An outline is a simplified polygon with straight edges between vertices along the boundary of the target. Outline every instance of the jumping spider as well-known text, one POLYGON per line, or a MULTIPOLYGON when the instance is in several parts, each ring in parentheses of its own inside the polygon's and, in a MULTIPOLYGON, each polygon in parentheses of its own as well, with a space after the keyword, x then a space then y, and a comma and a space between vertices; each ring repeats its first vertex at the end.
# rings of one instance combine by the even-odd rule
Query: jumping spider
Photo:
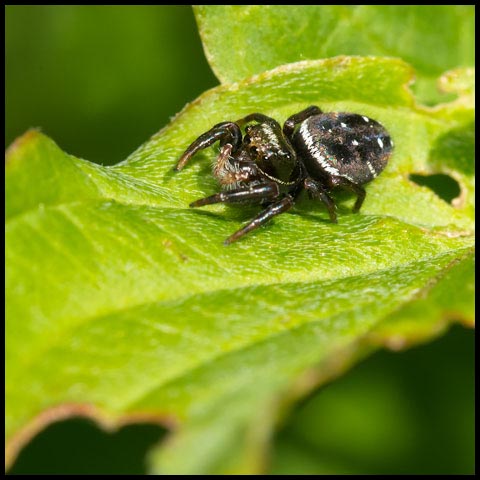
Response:
POLYGON ((177 171, 182 170, 193 155, 219 141, 220 152, 213 168, 213 174, 219 181, 224 191, 190 203, 191 208, 217 203, 260 204, 265 208, 246 225, 225 240, 226 246, 267 222, 271 218, 290 209, 301 192, 306 189, 311 197, 320 200, 325 204, 332 222, 337 223, 336 206, 329 193, 335 187, 341 187, 358 195, 353 211, 358 212, 365 198, 366 192, 362 186, 376 177, 385 168, 393 148, 393 142, 385 128, 375 120, 362 115, 351 113, 323 113, 317 106, 311 106, 289 117, 285 122, 282 129, 277 121, 260 113, 253 113, 235 122, 220 122, 199 137, 187 148, 175 167, 177 171))

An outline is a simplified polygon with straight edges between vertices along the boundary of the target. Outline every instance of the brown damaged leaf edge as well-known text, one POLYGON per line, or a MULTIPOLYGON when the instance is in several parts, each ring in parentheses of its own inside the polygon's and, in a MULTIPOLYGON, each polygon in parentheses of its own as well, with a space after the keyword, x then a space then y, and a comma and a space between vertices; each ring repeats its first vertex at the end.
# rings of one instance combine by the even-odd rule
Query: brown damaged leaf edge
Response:
POLYGON ((92 420, 101 428, 108 432, 113 432, 127 425, 141 423, 157 424, 170 430, 177 428, 179 423, 177 419, 171 414, 156 414, 149 412, 135 412, 118 416, 108 415, 100 409, 91 404, 74 404, 62 404, 48 409, 40 413, 6 443, 5 452, 5 470, 7 471, 13 464, 21 450, 39 433, 51 424, 60 421, 75 417, 80 417, 92 420))
POLYGON ((13 157, 18 149, 24 147, 27 143, 32 142, 38 139, 42 135, 40 128, 33 128, 28 130, 23 134, 15 139, 10 145, 5 152, 5 166, 7 167, 11 162, 13 157))

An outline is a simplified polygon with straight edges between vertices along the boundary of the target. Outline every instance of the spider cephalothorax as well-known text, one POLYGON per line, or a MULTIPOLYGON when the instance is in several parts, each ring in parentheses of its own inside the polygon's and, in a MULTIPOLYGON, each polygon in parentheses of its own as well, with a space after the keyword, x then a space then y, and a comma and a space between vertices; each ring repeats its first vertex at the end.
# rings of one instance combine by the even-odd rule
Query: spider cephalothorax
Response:
POLYGON ((221 122, 196 139, 187 149, 174 168, 180 171, 195 153, 220 141, 220 151, 212 171, 223 187, 221 192, 193 202, 190 206, 195 207, 216 203, 259 204, 266 207, 245 226, 225 240, 225 244, 230 244, 275 216, 291 208, 301 191, 307 190, 311 197, 319 199, 326 205, 331 221, 336 223, 336 206, 329 192, 335 187, 342 187, 356 194, 357 198, 353 211, 358 212, 367 194, 362 186, 372 180, 385 168, 393 148, 393 142, 383 125, 368 117, 352 113, 323 113, 317 106, 312 106, 286 119, 282 129, 274 119, 259 113, 253 113, 236 122, 221 122))

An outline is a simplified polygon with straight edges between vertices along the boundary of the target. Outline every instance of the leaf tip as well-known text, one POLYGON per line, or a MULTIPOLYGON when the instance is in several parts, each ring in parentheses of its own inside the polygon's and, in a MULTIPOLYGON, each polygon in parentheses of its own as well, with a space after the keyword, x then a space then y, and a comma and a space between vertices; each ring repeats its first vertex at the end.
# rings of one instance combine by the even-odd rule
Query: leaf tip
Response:
POLYGON ((44 135, 41 132, 40 128, 31 128, 25 132, 25 133, 18 137, 10 144, 5 153, 5 164, 7 165, 11 160, 15 153, 20 149, 44 135))

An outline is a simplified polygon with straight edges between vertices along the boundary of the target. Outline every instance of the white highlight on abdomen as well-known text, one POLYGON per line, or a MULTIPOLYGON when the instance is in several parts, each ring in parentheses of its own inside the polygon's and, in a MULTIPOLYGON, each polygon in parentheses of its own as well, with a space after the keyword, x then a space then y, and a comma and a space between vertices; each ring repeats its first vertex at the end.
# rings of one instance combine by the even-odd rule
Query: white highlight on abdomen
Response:
POLYGON ((305 121, 301 126, 299 130, 310 154, 316 159, 324 170, 333 175, 339 175, 339 171, 326 161, 325 157, 318 148, 313 138, 308 129, 308 123, 305 121))

